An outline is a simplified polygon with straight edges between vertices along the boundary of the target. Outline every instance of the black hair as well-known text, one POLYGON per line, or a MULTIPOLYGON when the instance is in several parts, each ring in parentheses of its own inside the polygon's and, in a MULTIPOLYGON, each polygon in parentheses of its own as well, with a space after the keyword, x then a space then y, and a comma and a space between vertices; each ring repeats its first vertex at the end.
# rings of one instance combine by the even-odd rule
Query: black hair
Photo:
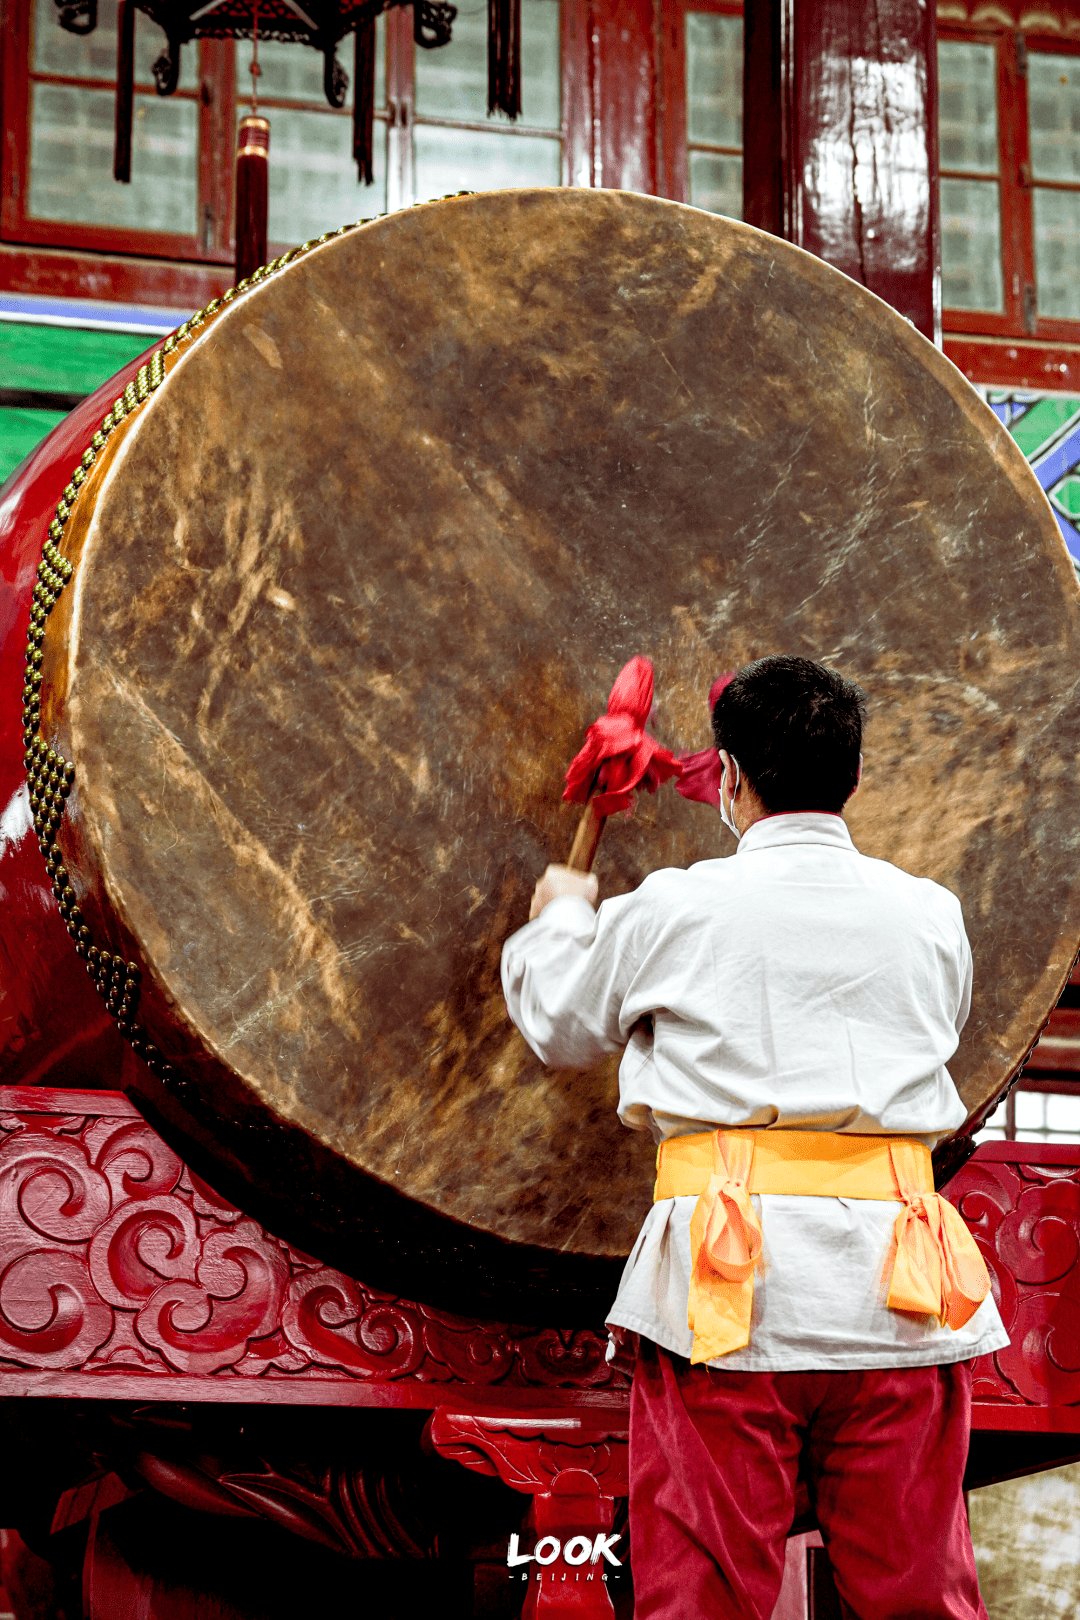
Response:
POLYGON ((809 811, 838 813, 857 785, 866 698, 858 686, 825 666, 800 656, 780 655, 763 658, 740 669, 719 696, 712 715, 715 743, 737 759, 743 780, 748 781, 770 813, 809 811))

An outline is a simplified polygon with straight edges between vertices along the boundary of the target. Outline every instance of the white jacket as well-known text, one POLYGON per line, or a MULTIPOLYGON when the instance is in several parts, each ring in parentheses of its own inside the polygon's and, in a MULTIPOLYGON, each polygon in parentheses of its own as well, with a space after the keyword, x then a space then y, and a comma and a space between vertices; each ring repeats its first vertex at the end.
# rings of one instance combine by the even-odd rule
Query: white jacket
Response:
MULTIPOLYGON (((857 852, 840 816, 805 813, 770 817, 751 826, 733 857, 655 872, 635 891, 593 909, 582 899, 559 898, 503 946, 503 984, 510 1016, 539 1057, 552 1068, 582 1066, 622 1046, 619 1117, 631 1128, 651 1131, 655 1140, 727 1125, 918 1135, 931 1146, 962 1124, 966 1111, 946 1070, 970 1007, 972 963, 959 902, 948 890, 857 852)), ((712 1364, 730 1370, 848 1369, 945 1363, 985 1353, 1009 1342, 990 1298, 959 1333, 886 1309, 886 1268, 897 1203, 767 1195, 756 1199, 764 1234, 764 1270, 757 1272, 750 1344, 712 1364)), ((629 1259, 609 1320, 688 1357, 689 1224, 694 1198, 654 1204, 629 1259)))

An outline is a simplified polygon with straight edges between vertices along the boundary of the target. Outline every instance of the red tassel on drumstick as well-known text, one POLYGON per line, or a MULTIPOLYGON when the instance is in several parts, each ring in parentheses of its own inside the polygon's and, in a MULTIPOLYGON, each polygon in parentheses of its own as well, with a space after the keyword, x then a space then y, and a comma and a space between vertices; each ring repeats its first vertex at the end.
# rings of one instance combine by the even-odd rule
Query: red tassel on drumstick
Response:
POLYGON ((652 661, 637 655, 624 666, 611 689, 606 712, 589 727, 584 744, 566 772, 564 800, 585 805, 567 864, 572 870, 590 872, 606 818, 620 810, 631 810, 635 793, 642 789, 655 793, 661 782, 680 774, 681 767, 674 755, 645 730, 653 706, 654 676, 652 661))
MULTIPOLYGON (((717 750, 714 746, 695 753, 681 753, 678 758, 682 768, 676 785, 678 793, 689 800, 706 803, 720 809, 720 786, 723 773, 717 750)), ((725 672, 713 684, 709 693, 708 705, 710 720, 718 698, 734 677, 734 672, 725 672)))
MULTIPOLYGON (((611 689, 606 712, 588 728, 585 741, 566 773, 564 800, 585 805, 565 868, 549 867, 534 891, 529 920, 562 892, 581 892, 580 884, 573 890, 561 887, 558 872, 590 873, 606 820, 611 814, 632 808, 636 791, 656 792, 662 781, 680 776, 684 766, 646 730, 653 706, 654 676, 652 661, 637 655, 624 666, 611 689)), ((588 899, 595 900, 595 878, 588 899)))

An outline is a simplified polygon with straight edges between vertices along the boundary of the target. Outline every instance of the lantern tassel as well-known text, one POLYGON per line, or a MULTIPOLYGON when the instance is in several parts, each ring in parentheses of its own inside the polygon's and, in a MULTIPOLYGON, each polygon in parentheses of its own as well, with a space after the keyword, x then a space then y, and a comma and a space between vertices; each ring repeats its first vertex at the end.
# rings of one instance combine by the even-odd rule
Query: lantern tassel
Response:
POLYGON ((135 0, 120 0, 117 22, 117 81, 115 115, 114 176, 116 181, 130 183, 132 142, 134 74, 135 0))
POLYGON ((521 0, 488 0, 488 112, 501 111, 511 119, 516 119, 521 111, 521 0))
POLYGON ((353 155, 357 164, 359 182, 369 185, 373 184, 374 118, 376 64, 376 25, 373 17, 358 21, 355 34, 354 109, 353 122, 353 155))
POLYGON ((268 120, 258 115, 247 115, 239 121, 236 169, 236 221, 235 228, 236 256, 235 269, 238 282, 247 278, 267 261, 268 166, 270 127, 268 120))

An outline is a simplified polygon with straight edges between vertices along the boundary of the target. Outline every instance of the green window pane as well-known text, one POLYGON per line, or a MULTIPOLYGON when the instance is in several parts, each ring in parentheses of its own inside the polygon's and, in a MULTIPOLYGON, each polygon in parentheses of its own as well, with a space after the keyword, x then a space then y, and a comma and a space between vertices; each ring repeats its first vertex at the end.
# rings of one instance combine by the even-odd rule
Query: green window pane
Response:
MULTIPOLYGON (((417 114, 478 122, 487 119, 487 6, 459 6, 449 45, 429 50, 418 47, 415 52, 415 90, 417 114)), ((558 0, 522 0, 522 111, 519 124, 530 128, 559 129, 561 122, 560 24, 558 0)))
MULTIPOLYGON (((90 35, 78 36, 61 29, 54 0, 36 0, 33 27, 33 63, 35 71, 115 82, 117 51, 117 0, 98 0, 98 25, 90 35)), ((135 31, 135 77, 137 83, 153 84, 152 64, 165 48, 165 33, 141 13, 137 11, 135 31)), ((189 44, 181 49, 180 89, 195 89, 198 85, 197 45, 189 44)))
POLYGON ((737 219, 742 218, 742 158, 691 150, 689 159, 690 203, 703 210, 737 219))
POLYGON ((64 417, 64 412, 6 407, 0 407, 0 482, 6 479, 36 446, 64 417))
POLYGON ((1041 316, 1075 319, 1080 317, 1080 193, 1036 190, 1033 200, 1037 305, 1041 316))
POLYGON ((1003 308, 999 198, 997 182, 963 181, 943 179, 941 183, 941 223, 943 304, 948 309, 1000 312, 1003 308))
POLYGON ((426 201, 465 189, 477 191, 536 186, 559 186, 561 179, 561 142, 553 137, 513 135, 496 130, 473 131, 417 124, 414 128, 415 192, 417 201, 426 201))
POLYGON ((943 41, 938 46, 940 164, 943 169, 959 169, 976 173, 996 174, 998 170, 997 109, 996 100, 996 52, 994 46, 943 41))
POLYGON ((145 335, 4 321, 0 323, 0 375, 6 388, 52 392, 88 394, 137 356, 149 348, 152 340, 145 335))
MULTIPOLYGON (((260 41, 258 49, 259 68, 258 93, 260 98, 278 98, 326 104, 323 82, 323 55, 313 48, 299 43, 260 41)), ((253 54, 251 41, 239 40, 236 46, 236 82, 238 96, 243 103, 241 113, 249 110, 252 83, 250 69, 253 54)), ((376 108, 385 106, 385 21, 381 15, 376 22, 376 108)), ((337 59, 351 79, 345 105, 352 107, 354 99, 354 35, 348 34, 338 44, 337 59)))
POLYGON ((705 142, 742 149, 742 130, 743 23, 741 17, 705 12, 688 11, 685 16, 686 44, 687 127, 689 142, 705 142))
POLYGON ((352 117, 332 113, 276 108, 266 110, 271 127, 268 184, 268 237, 271 243, 295 245, 358 219, 386 212, 386 126, 377 120, 374 131, 374 185, 360 185, 352 152, 352 117))
POLYGON ((136 95, 134 108, 131 183, 123 184, 113 181, 115 92, 36 83, 32 96, 29 213, 36 218, 194 235, 196 230, 198 106, 193 100, 136 95))
POLYGON ((1028 73, 1030 148, 1033 175, 1037 179, 1080 181, 1080 57, 1031 52, 1029 56, 1028 73))
POLYGON ((1049 498, 1065 515, 1074 521, 1080 517, 1080 478, 1073 472, 1063 479, 1049 491, 1049 498))

